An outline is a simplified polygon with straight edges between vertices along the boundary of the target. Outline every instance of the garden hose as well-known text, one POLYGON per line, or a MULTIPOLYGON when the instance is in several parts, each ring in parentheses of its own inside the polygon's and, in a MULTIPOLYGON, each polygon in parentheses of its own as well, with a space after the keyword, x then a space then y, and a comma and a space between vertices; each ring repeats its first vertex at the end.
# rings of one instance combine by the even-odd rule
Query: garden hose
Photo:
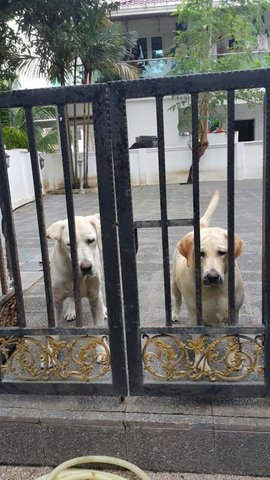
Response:
POLYGON ((105 456, 84 456, 82 457, 75 458, 61 464, 50 473, 36 479, 37 480, 123 480, 123 478, 117 474, 108 472, 104 472, 97 470, 71 468, 81 464, 85 465, 89 463, 96 464, 103 464, 115 466, 123 468, 135 474, 141 480, 151 480, 141 469, 129 462, 117 458, 105 456))

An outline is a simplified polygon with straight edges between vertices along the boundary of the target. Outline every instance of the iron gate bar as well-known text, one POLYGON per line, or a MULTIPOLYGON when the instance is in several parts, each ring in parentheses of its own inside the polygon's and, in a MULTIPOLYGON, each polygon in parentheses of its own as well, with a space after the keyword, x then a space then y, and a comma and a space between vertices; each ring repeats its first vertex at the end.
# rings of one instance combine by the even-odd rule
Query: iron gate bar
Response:
MULTIPOLYGON (((252 395, 265 394, 269 388, 270 321, 269 317, 270 303, 267 287, 270 283, 270 255, 267 249, 270 230, 269 212, 270 196, 270 166, 268 161, 270 153, 270 94, 268 90, 266 105, 264 165, 266 176, 264 180, 264 221, 263 238, 265 257, 263 276, 263 309, 265 326, 254 327, 230 326, 212 330, 205 326, 189 327, 157 327, 157 333, 181 334, 185 332, 212 336, 217 333, 261 335, 266 331, 265 365, 267 370, 265 374, 265 386, 256 381, 241 382, 234 385, 223 382, 214 385, 205 380, 196 384, 189 381, 179 382, 147 383, 143 385, 143 374, 141 354, 141 334, 154 332, 156 328, 144 329, 140 328, 134 233, 130 179, 125 100, 131 98, 152 97, 185 93, 192 93, 198 97, 198 92, 237 89, 270 87, 270 69, 262 71, 244 72, 228 72, 221 74, 196 75, 172 78, 110 83, 108 87, 110 93, 112 120, 112 138, 117 196, 117 204, 123 288, 123 293, 125 304, 125 315, 130 389, 132 394, 164 394, 186 392, 198 394, 214 394, 252 395)), ((30 107, 36 105, 60 105, 60 109, 66 103, 81 103, 93 100, 97 102, 95 132, 98 137, 104 126, 108 127, 108 139, 110 134, 106 119, 107 106, 104 100, 104 85, 100 84, 95 86, 71 87, 60 89, 44 89, 36 91, 0 93, 0 108, 4 106, 10 108, 19 106, 30 107)), ((34 384, 27 382, 8 382, 4 379, 3 387, 4 391, 24 391, 40 393, 96 393, 115 394, 116 389, 112 383, 82 384, 78 382, 38 382, 34 384)), ((45 329, 32 329, 15 327, 19 337, 31 331, 35 333, 68 334, 74 330, 74 335, 83 334, 107 334, 107 329, 78 328, 70 329, 57 329, 49 327, 45 329)), ((99 145, 98 163, 102 161, 101 157, 105 154, 104 167, 108 177, 113 168, 108 150, 108 142, 103 150, 102 139, 99 145)), ((3 161, 3 144, 0 143, 0 185, 6 185, 8 179, 6 165, 3 161), (6 176, 4 183, 1 171, 5 167, 6 176)), ((109 245, 109 235, 106 230, 110 219, 102 221, 103 244, 105 235, 109 245)), ((99 192, 101 202, 104 201, 103 214, 105 214, 105 192, 99 192)), ((110 337, 115 334, 109 312, 110 337)), ((14 327, 0 328, 0 333, 9 331, 14 332, 14 327)), ((116 232, 117 223, 111 222, 113 236, 116 232)), ((9 192, 8 211, 12 218, 9 192)), ((117 342, 115 338, 112 342, 116 351, 117 342)), ((114 301, 110 293, 111 305, 114 301)), ((114 291, 111 284, 110 292, 114 291)), ((101 168, 98 179, 101 175, 101 168)))
POLYGON ((228 236, 228 321, 230 325, 234 325, 236 323, 235 314, 235 275, 234 232, 235 228, 234 201, 235 195, 234 180, 235 158, 234 131, 235 109, 235 93, 232 89, 227 92, 227 122, 228 126, 227 145, 227 214, 228 236))
POLYGON ((39 232, 39 236, 41 249, 44 278, 44 283, 46 299, 48 321, 48 325, 52 327, 55 326, 55 320, 53 298, 50 270, 50 266, 48 248, 46 235, 46 231, 43 201, 41 179, 40 180, 39 160, 36 145, 32 107, 26 107, 25 112, 28 137, 29 147, 31 162, 35 195, 35 201, 39 232))
POLYGON ((194 245, 195 267, 196 305, 197 324, 202 325, 202 306, 201 283, 201 270, 200 247, 200 202, 199 179, 199 137, 198 114, 198 93, 191 95, 192 123, 192 167, 193 205, 194 227, 194 245))
POLYGON ((179 335, 192 334, 211 335, 211 336, 227 334, 230 335, 244 334, 257 335, 261 335, 266 332, 266 328, 264 325, 256 326, 227 326, 215 327, 214 331, 212 327, 203 326, 178 326, 174 325, 173 329, 169 327, 140 327, 140 334, 144 335, 145 334, 152 335, 161 334, 159 335, 168 334, 175 334, 179 335))
POLYGON ((106 300, 108 313, 110 336, 109 336, 111 355, 113 387, 123 395, 127 395, 128 391, 125 350, 124 329, 122 310, 120 271, 118 252, 118 244, 116 214, 113 169, 113 163, 111 145, 111 138, 109 108, 110 107, 107 86, 101 84, 99 95, 94 95, 92 103, 94 126, 98 188, 103 251, 103 264, 104 268, 106 300))
MULTIPOLYGON (((203 92, 209 92, 232 89, 230 90, 253 88, 261 88, 270 85, 270 69, 261 69, 259 70, 238 71, 219 73, 184 75, 180 76, 148 79, 143 79, 134 81, 116 82, 111 82, 110 87, 113 95, 121 93, 125 99, 148 97, 179 95, 183 94, 203 92)), ((0 97, 0 105, 1 103, 1 95, 0 97)))
POLYGON ((74 217, 75 213, 74 211, 73 196, 71 178, 70 157, 69 136, 67 119, 66 114, 66 109, 64 105, 58 105, 58 118, 61 146, 63 168, 65 188, 65 194, 70 240, 70 247, 72 266, 73 288, 73 292, 75 304, 76 316, 76 324, 78 327, 82 326, 82 309, 80 291, 80 284, 78 260, 77 256, 76 235, 75 219, 74 217))
MULTIPOLYGON (((198 133, 198 104, 195 100, 199 93, 224 90, 233 90, 237 89, 270 87, 270 69, 265 70, 233 72, 227 72, 220 74, 212 74, 192 75, 159 79, 144 80, 110 83, 111 96, 114 101, 113 119, 117 118, 118 124, 121 123, 121 131, 125 133, 126 125, 125 120, 120 115, 114 116, 117 111, 117 103, 122 99, 140 98, 187 94, 193 94, 193 112, 197 109, 197 115, 193 115, 193 120, 198 133)), ((210 386, 207 381, 201 381, 196 384, 188 381, 178 382, 160 382, 141 383, 141 365, 138 361, 140 353, 133 348, 131 334, 127 340, 127 349, 132 348, 135 353, 133 357, 135 363, 131 364, 132 356, 129 356, 129 370, 130 390, 132 395, 141 395, 148 394, 156 395, 185 392, 192 392, 198 394, 209 392, 213 394, 220 393, 238 395, 262 395, 267 394, 267 386, 257 381, 249 380, 234 385, 223 382, 210 386), (132 377, 137 375, 136 366, 139 370, 139 375, 134 383, 132 377)), ((174 326, 146 328, 139 327, 140 335, 171 334, 187 334, 208 335, 223 334, 229 335, 249 334, 253 336, 265 334, 265 327, 228 326, 212 330, 202 325, 195 327, 174 326)), ((147 228, 161 226, 161 222, 155 220, 134 222, 135 233, 138 228, 147 228)), ((122 162, 115 163, 115 168, 118 178, 122 180, 123 168, 125 162, 123 158, 122 162)), ((121 149, 121 134, 116 141, 112 138, 114 146, 114 157, 121 149)), ((129 259, 127 246, 124 259, 133 266, 133 257, 129 259)), ((128 207, 125 202, 125 214, 128 218, 127 208, 130 208, 130 213, 132 217, 132 204, 129 200, 128 207)), ((128 330, 130 318, 125 310, 125 319, 128 330)), ((196 206, 197 210, 197 230, 199 217, 199 201, 196 206)), ((128 150, 121 151, 122 156, 128 157, 128 150)), ((127 183, 125 181, 121 199, 125 199, 124 191, 127 183)), ((132 288, 129 288, 130 300, 132 297, 132 288)), ((270 336, 268 336, 269 342, 268 348, 270 353, 270 336)), ((124 223, 118 227, 122 230, 124 223)), ((118 205, 118 210, 124 206, 118 205)), ((135 335, 138 332, 134 328, 135 335)))
POLYGON ((167 326, 172 325, 171 298, 170 273, 169 248, 168 235, 167 201, 166 180, 165 146, 164 135, 164 127, 163 104, 163 97, 159 96, 156 99, 156 116, 157 126, 158 148, 159 174, 160 203, 161 219, 162 242, 163 258, 164 289, 166 324, 167 326))
POLYGON ((136 387, 140 388, 143 382, 143 371, 141 359, 141 339, 139 334, 140 318, 137 277, 136 254, 133 213, 132 206, 132 197, 130 179, 129 153, 126 114, 126 106, 124 94, 125 82, 116 82, 118 85, 117 91, 110 89, 111 129, 116 196, 118 225, 119 225, 119 239, 122 279, 123 303, 124 307, 128 366, 130 382, 130 391, 136 387))
POLYGON ((6 241, 8 240, 11 254, 10 257, 12 272, 14 283, 14 288, 16 296, 17 314, 17 322, 20 327, 25 327, 26 323, 25 318, 25 312, 21 278, 17 246, 15 230, 12 211, 11 197, 10 192, 8 175, 5 152, 3 142, 1 122, 0 120, 0 206, 2 213, 2 224, 5 229, 4 236, 6 241))
MULTIPOLYGON (((7 294, 9 289, 8 288, 7 280, 5 272, 6 271, 6 267, 4 259, 4 254, 1 236, 1 231, 0 233, 0 271, 1 289, 1 294, 5 295, 7 294)), ((0 296, 0 300, 1 302, 1 298, 0 296)))
POLYGON ((262 320, 266 327, 264 356, 265 372, 265 383, 270 390, 270 294, 269 290, 270 286, 270 217, 270 86, 265 90, 264 107, 264 141, 263 164, 263 209, 262 214, 263 218, 262 227, 262 320))
MULTIPOLYGON (((147 220, 143 221, 139 220, 140 221, 134 221, 134 228, 138 229, 139 228, 158 228, 162 226, 162 224, 161 220, 147 220)), ((167 219, 167 226, 170 227, 189 226, 193 226, 193 218, 189 219, 167 219)))
MULTIPOLYGON (((209 92, 232 89, 232 90, 239 89, 240 84, 242 89, 267 87, 270 83, 270 69, 259 69, 261 70, 227 72, 215 74, 199 74, 153 79, 130 81, 121 82, 121 81, 107 83, 113 95, 117 92, 121 92, 124 98, 135 98, 172 95, 205 91, 209 92)), ((0 108, 10 108, 23 107, 61 105, 72 103, 83 103, 91 100, 93 96, 98 94, 101 84, 94 85, 73 86, 62 88, 46 88, 31 90, 21 90, 6 92, 0 92, 0 108)))
MULTIPOLYGON (((227 72, 215 74, 200 74, 161 78, 157 79, 145 79, 133 81, 118 82, 109 82, 109 87, 113 95, 121 92, 124 98, 135 98, 172 95, 201 92, 205 91, 208 92, 232 89, 232 90, 239 89, 240 84, 242 89, 267 87, 270 83, 270 69, 259 69, 261 70, 227 72)), ((0 108, 10 108, 23 107, 61 105, 72 103, 82 103, 90 101, 93 96, 98 94, 101 84, 92 85, 73 86, 62 88, 46 88, 21 91, 0 92, 0 108)))
POLYGON ((10 335, 15 337, 27 335, 29 336, 33 335, 34 336, 59 335, 67 336, 72 335, 82 336, 89 335, 108 335, 110 330, 106 327, 66 327, 45 327, 37 328, 39 327, 30 328, 32 327, 27 327, 23 329, 19 327, 0 327, 0 336, 8 336, 10 335))
POLYGON ((0 108, 7 108, 28 107, 39 106, 66 105, 72 103, 85 103, 90 102, 94 95, 98 95, 100 90, 100 84, 92 85, 69 86, 64 88, 51 88, 53 87, 30 90, 21 90, 5 92, 0 92, 0 108))

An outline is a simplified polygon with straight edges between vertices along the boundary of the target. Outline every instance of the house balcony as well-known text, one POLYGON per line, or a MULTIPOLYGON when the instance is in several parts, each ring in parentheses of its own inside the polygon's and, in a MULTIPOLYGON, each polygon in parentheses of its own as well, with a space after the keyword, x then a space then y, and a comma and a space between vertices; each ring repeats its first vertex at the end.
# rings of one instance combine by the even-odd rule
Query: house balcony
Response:
MULTIPOLYGON (((181 70, 186 73, 197 73, 194 71, 188 71, 191 65, 186 65, 183 59, 180 63, 173 57, 161 57, 159 58, 147 58, 127 61, 124 63, 129 63, 138 69, 138 74, 139 78, 158 78, 176 74, 181 74, 181 70)), ((243 70, 247 69, 266 68, 270 68, 270 50, 257 50, 244 55, 240 52, 216 53, 212 61, 220 63, 220 69, 225 71, 229 69, 243 70), (232 59, 235 59, 235 68, 233 68, 233 63, 232 59), (226 61, 231 57, 229 62, 226 61)), ((77 65, 77 84, 81 84, 83 76, 83 69, 82 65, 77 65)), ((92 83, 98 83, 101 79, 99 72, 95 71, 92 77, 92 83)), ((73 85, 73 75, 68 83, 68 84, 73 85)), ((55 87, 60 85, 54 84, 55 87)))
POLYGON ((164 58, 146 59, 140 59, 135 62, 131 61, 126 62, 133 65, 138 68, 139 76, 141 78, 151 78, 164 77, 173 74, 176 66, 176 62, 174 58, 170 57, 162 57, 164 58))

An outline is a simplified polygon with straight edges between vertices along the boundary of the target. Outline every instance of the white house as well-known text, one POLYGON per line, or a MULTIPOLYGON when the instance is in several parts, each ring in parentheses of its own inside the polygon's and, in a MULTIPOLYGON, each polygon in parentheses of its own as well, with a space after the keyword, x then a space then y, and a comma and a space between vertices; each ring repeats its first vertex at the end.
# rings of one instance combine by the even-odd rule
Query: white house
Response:
MULTIPOLYGON (((174 31, 178 28, 176 24, 177 18, 172 15, 176 8, 178 2, 171 0, 120 0, 120 10, 113 14, 112 18, 122 22, 127 31, 138 31, 139 64, 141 64, 140 75, 147 78, 164 76, 169 74, 174 60, 166 55, 173 43, 174 31)), ((260 178, 262 174, 263 110, 261 103, 249 108, 245 102, 237 102, 235 110, 235 129, 238 133, 236 137, 236 178, 260 178)), ((165 97, 164 102, 164 117, 167 181, 169 183, 181 182, 186 180, 191 162, 190 137, 184 133, 188 128, 178 129, 180 110, 170 108, 176 101, 170 97, 165 97)), ((139 136, 157 136, 155 99, 150 98, 127 100, 128 139, 130 148, 136 141, 139 136)), ((213 133, 208 136, 210 145, 200 162, 201 180, 217 180, 226 179, 226 133, 222 134, 213 133)), ((141 148, 130 150, 130 161, 132 180, 133 185, 153 184, 158 183, 158 159, 157 148, 141 148)), ((63 184, 60 153, 53 156, 47 155, 43 172, 45 190, 54 189, 63 184)), ((96 179, 94 141, 92 135, 89 158, 89 185, 96 186, 96 179)), ((270 15, 265 20, 265 33, 259 40, 258 48, 270 51, 270 15)), ((226 131, 226 108, 219 112, 224 115, 223 126, 226 131)), ((82 128, 80 128, 79 151, 82 151, 82 128)), ((82 117, 82 105, 77 107, 77 117, 82 117)), ((73 107, 69 105, 69 115, 72 126, 73 107)))

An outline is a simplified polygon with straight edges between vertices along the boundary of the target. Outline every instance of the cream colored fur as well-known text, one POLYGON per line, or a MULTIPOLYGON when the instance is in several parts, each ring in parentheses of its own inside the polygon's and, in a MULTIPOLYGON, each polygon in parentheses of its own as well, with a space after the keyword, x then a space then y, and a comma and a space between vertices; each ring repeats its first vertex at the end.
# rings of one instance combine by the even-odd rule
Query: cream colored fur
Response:
MULTIPOLYGON (((89 302, 94 324, 97 325, 101 324, 106 316, 106 309, 103 302, 101 287, 101 268, 100 253, 102 249, 100 223, 99 214, 89 216, 76 216, 75 219, 77 246, 77 251, 80 280, 80 291, 81 297, 87 297, 89 302), (85 263, 92 266, 89 272, 82 271, 82 268, 85 263)), ((56 324, 59 325, 62 314, 64 300, 70 297, 70 304, 65 317, 67 321, 74 320, 76 316, 73 294, 72 269, 69 242, 69 232, 67 220, 62 220, 52 224, 47 230, 47 237, 55 240, 55 244, 50 261, 55 311, 56 324)))
MULTIPOLYGON (((216 326, 228 323, 228 286, 227 263, 227 246, 228 242, 226 230, 217 227, 211 228, 209 224, 219 201, 219 192, 215 192, 205 213, 200 222, 201 264, 202 318, 204 325, 216 326), (214 279, 216 283, 211 283, 214 279)), ((173 306, 172 319, 179 322, 180 316, 180 310, 183 298, 187 306, 188 311, 189 325, 197 325, 196 313, 195 282, 194 247, 194 235, 192 231, 181 239, 177 245, 173 257, 172 280, 173 306)), ((237 322, 240 308, 243 302, 244 296, 244 288, 240 270, 236 260, 235 263, 235 321, 237 322)), ((244 244, 242 240, 235 234, 235 259, 243 252, 244 244)))

